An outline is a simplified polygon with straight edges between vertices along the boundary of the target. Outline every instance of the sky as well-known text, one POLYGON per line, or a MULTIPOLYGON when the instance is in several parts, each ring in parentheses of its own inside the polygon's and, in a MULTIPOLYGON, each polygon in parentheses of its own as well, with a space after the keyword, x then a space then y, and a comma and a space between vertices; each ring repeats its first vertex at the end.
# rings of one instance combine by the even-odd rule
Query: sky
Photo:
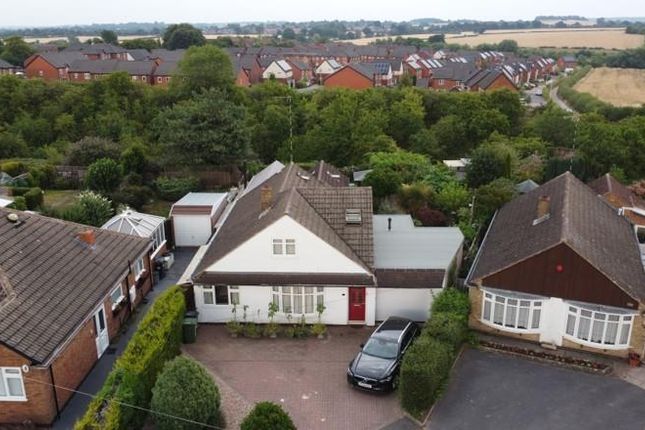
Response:
POLYGON ((534 1, 512 0, 328 0, 319 1, 299 0, 120 0, 91 0, 83 2, 76 0, 30 0, 26 2, 11 0, 0 0, 0 27, 32 27, 100 23, 145 22, 159 21, 168 23, 183 22, 219 23, 224 22, 269 21, 348 20, 362 19, 403 21, 418 18, 434 17, 448 19, 506 20, 531 19, 539 15, 581 15, 586 17, 645 16, 645 0, 538 0, 534 1))

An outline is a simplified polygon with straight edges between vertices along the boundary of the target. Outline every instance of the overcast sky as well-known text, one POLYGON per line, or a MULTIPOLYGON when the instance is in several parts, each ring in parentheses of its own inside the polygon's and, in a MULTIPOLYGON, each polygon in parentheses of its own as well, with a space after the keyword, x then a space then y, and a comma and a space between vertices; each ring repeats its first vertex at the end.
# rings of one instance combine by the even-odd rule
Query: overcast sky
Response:
POLYGON ((26 2, 11 0, 0 0, 0 26, 24 26, 28 27, 58 25, 162 21, 167 23, 182 22, 207 22, 274 21, 278 20, 297 21, 344 19, 395 20, 407 20, 415 18, 434 17, 449 19, 505 20, 532 19, 538 15, 580 15, 588 17, 645 16, 645 1, 641 0, 415 0, 273 0, 93 0, 82 2, 75 0, 30 0, 26 2))

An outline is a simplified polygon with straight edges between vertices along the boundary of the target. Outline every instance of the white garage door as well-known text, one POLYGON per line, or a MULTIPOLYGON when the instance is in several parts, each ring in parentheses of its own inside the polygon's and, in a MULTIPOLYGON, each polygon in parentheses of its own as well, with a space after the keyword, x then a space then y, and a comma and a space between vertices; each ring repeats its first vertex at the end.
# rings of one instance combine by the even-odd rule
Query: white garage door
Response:
POLYGON ((175 236, 175 242, 176 246, 200 246, 206 244, 211 235, 212 231, 210 217, 207 215, 173 215, 173 224, 175 236))
MULTIPOLYGON (((417 321, 426 321, 428 316, 433 297, 433 289, 416 289, 394 288, 376 288, 376 321, 382 321, 391 316, 396 316, 408 318, 417 321)), ((436 289, 435 295, 442 289, 436 289)))

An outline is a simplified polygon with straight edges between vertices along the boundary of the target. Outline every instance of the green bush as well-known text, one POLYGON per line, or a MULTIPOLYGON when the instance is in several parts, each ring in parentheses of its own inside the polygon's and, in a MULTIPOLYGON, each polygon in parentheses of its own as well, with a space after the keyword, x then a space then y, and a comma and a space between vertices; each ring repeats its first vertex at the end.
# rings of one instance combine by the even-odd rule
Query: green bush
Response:
MULTIPOLYGON (((152 397, 150 406, 152 411, 167 414, 210 425, 220 425, 220 397, 219 390, 206 370, 193 360, 180 356, 166 363, 156 382, 152 391, 152 397)), ((158 430, 198 430, 203 428, 202 426, 171 418, 161 414, 152 414, 158 430)))
POLYGON ((424 328, 423 334, 452 346, 455 351, 466 341, 468 335, 467 316, 462 315, 451 312, 435 312, 432 316, 424 328))
POLYGON ((31 188, 29 187, 10 187, 11 195, 15 197, 19 196, 23 196, 28 192, 29 192, 31 188))
POLYGON ((256 404, 249 414, 246 416, 241 425, 241 430, 297 430, 290 417, 279 405, 269 402, 261 402, 256 404))
POLYGON ((2 171, 13 177, 21 174, 25 173, 26 169, 24 163, 17 161, 8 161, 0 164, 0 171, 2 171))
POLYGON ((23 195, 28 209, 31 210, 35 210, 42 206, 44 202, 44 194, 41 188, 36 187, 30 189, 23 195))
POLYGON ((149 187, 138 185, 123 185, 115 192, 111 194, 111 196, 115 202, 124 204, 138 210, 141 210, 145 204, 149 201, 152 194, 149 187))
POLYGON ((57 178, 57 173, 55 167, 50 164, 46 164, 44 165, 30 168, 29 173, 30 185, 39 187, 47 189, 52 188, 55 186, 57 178))
POLYGON ((451 346, 438 340, 432 339, 426 336, 422 336, 416 340, 408 350, 401 366, 399 384, 399 394, 403 409, 415 417, 420 418, 426 413, 438 397, 444 382, 448 377, 455 355, 451 346))
POLYGON ((21 210, 23 211, 28 209, 27 206, 25 198, 22 196, 16 196, 18 197, 14 197, 14 202, 9 206, 12 208, 17 210, 21 210))
POLYGON ((85 414, 75 425, 75 430, 109 430, 141 428, 146 418, 146 412, 140 409, 122 406, 121 401, 142 408, 148 408, 157 377, 167 362, 179 354, 182 335, 182 324, 185 311, 185 299, 181 287, 175 285, 160 295, 140 323, 136 332, 128 344, 122 356, 117 360, 111 373, 99 394, 91 401, 85 414))
POLYGON ((160 177, 155 182, 155 184, 159 197, 167 201, 175 201, 179 199, 189 192, 198 190, 199 182, 195 177, 176 178, 160 177))
POLYGON ((431 309, 431 314, 445 312, 453 313, 467 317, 470 309, 470 302, 467 293, 461 291, 455 288, 446 288, 434 298, 431 309))
POLYGON ((108 158, 104 158, 96 161, 89 166, 86 176, 86 183, 89 189, 107 194, 115 190, 119 185, 123 177, 122 167, 114 160, 108 158))

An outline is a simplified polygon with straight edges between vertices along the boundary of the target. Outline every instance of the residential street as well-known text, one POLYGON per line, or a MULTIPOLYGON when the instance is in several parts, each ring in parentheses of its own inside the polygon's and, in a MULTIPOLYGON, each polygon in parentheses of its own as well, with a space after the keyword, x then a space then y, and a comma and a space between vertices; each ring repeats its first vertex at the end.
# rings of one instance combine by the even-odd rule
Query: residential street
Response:
MULTIPOLYGON (((175 262, 164 278, 147 296, 148 303, 140 305, 137 311, 129 322, 125 334, 121 335, 116 342, 109 346, 117 350, 113 353, 106 351, 77 390, 83 393, 95 394, 100 390, 116 359, 121 355, 130 339, 136 330, 137 325, 160 293, 176 283, 190 262, 197 248, 179 248, 174 251, 175 262)), ((53 425, 53 430, 68 430, 73 428, 75 422, 84 414, 91 399, 89 396, 76 393, 70 400, 62 412, 60 417, 53 425)))
POLYGON ((471 349, 467 349, 457 364, 448 387, 443 397, 437 404, 427 428, 431 430, 439 430, 475 428, 479 430, 520 429, 530 430, 535 429, 599 430, 603 429, 622 430, 645 428, 645 390, 612 376, 594 375, 498 354, 471 349))

